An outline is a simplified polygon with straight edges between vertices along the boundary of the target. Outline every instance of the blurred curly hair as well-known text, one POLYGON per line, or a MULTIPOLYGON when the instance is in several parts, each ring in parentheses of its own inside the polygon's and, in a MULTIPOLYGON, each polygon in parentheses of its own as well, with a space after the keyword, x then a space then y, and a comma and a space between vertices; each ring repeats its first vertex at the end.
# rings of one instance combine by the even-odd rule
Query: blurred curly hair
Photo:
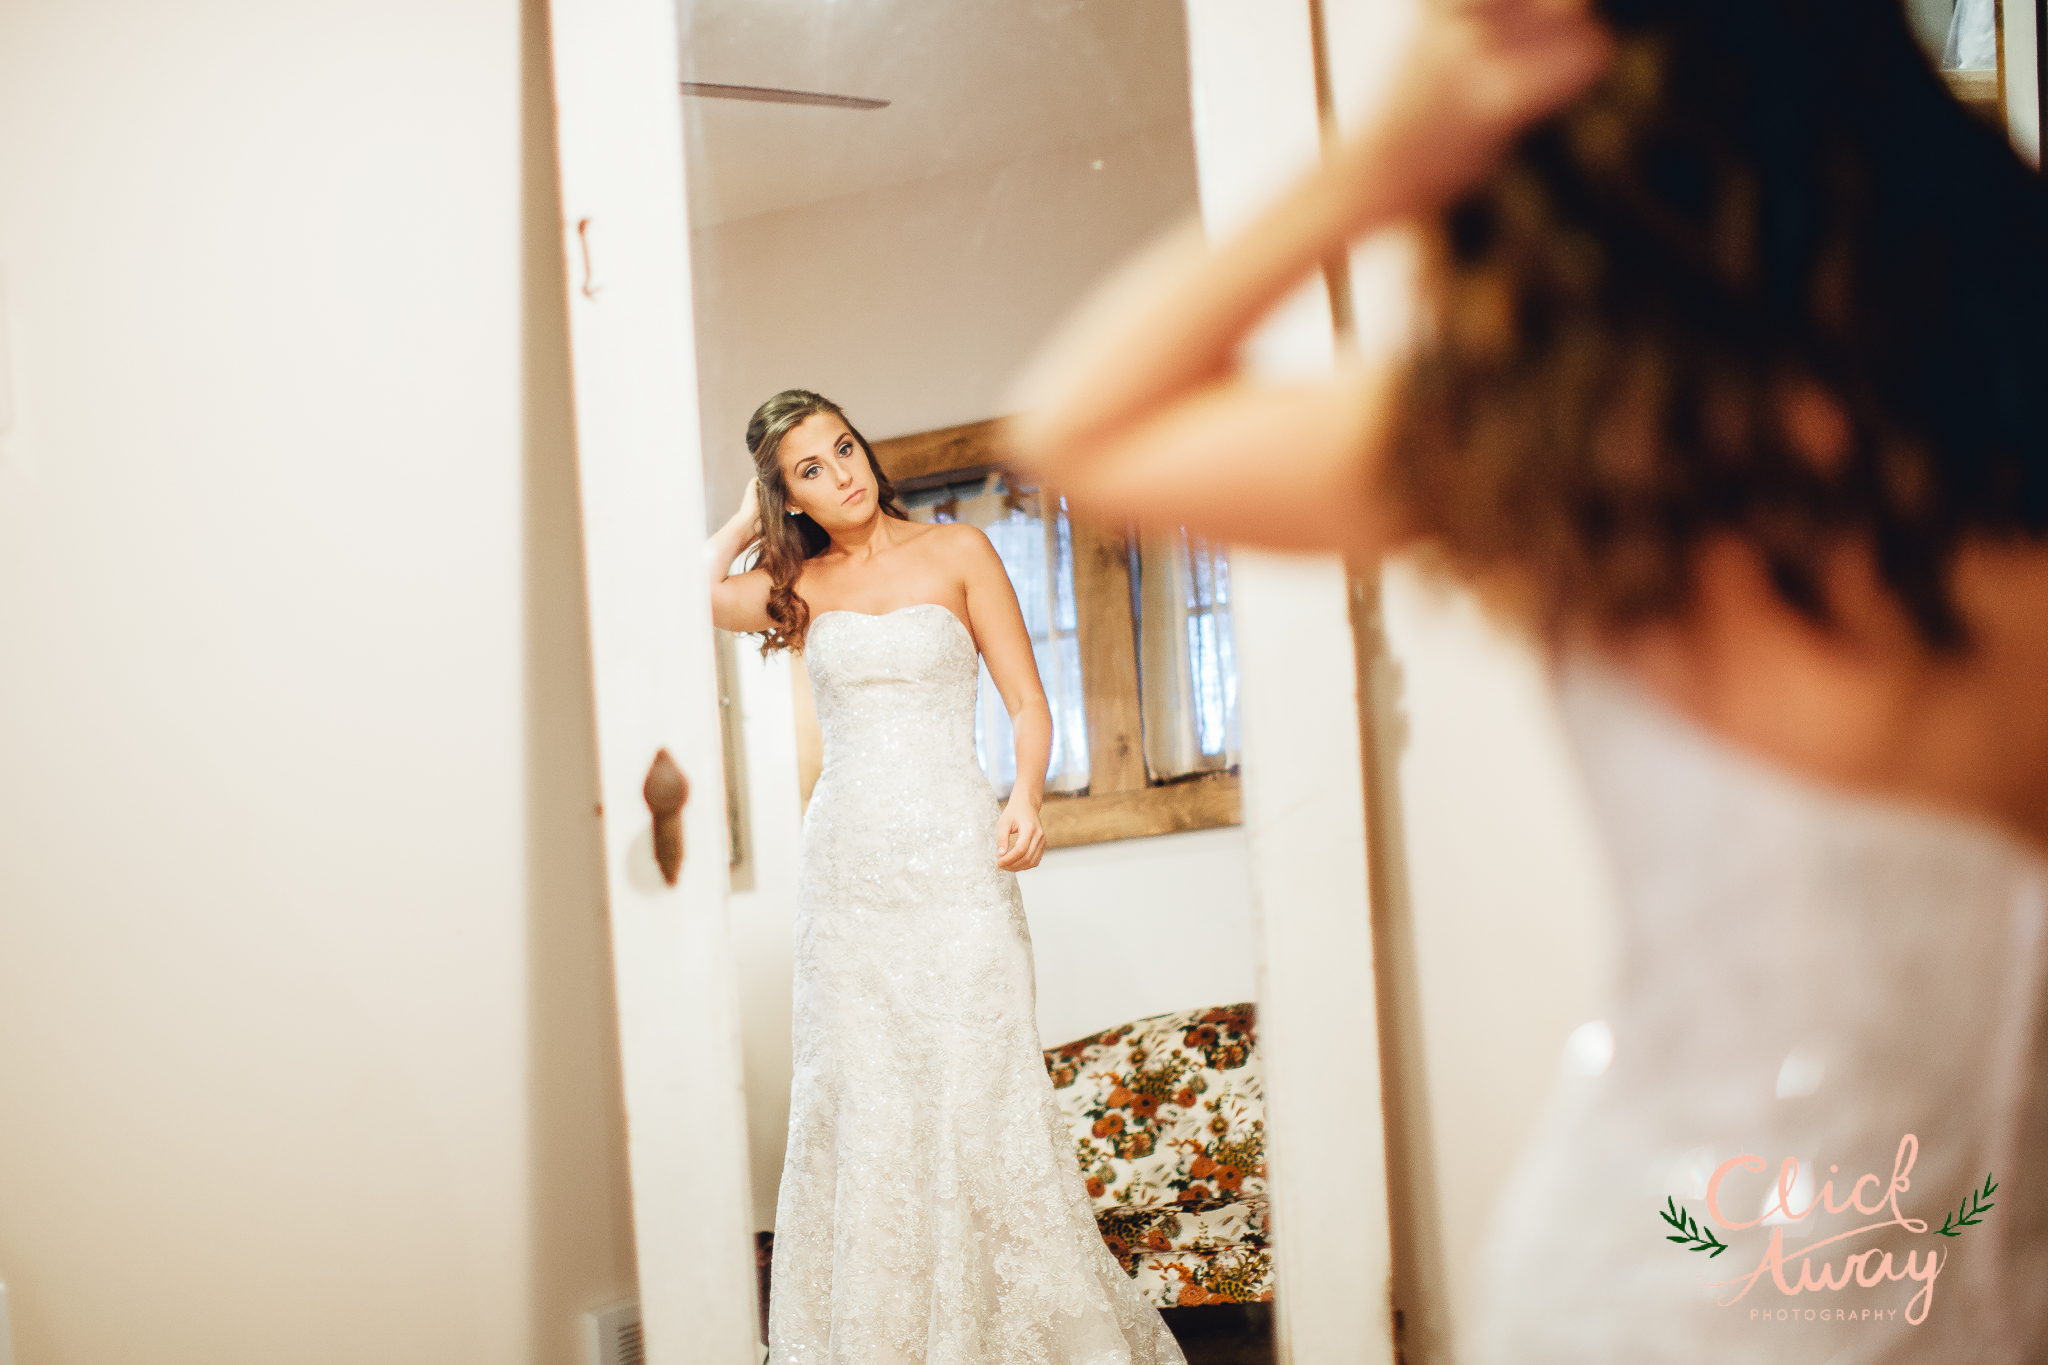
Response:
POLYGON ((1680 615, 1691 602, 1698 551, 1723 536, 1753 546, 1783 599, 1822 626, 1830 621, 1822 563, 1835 548, 1860 544, 1928 646, 1959 650, 1968 636, 1948 583, 1955 554, 1966 540, 2031 540, 2048 531, 2048 189, 1995 128, 1958 105, 1913 38, 1898 0, 1603 0, 1618 46, 1613 68, 1583 101, 1525 134, 1492 176, 1426 227, 1422 332, 1402 382, 1392 459, 1396 487, 1455 568, 1484 581, 1513 583, 1546 632, 1623 629, 1680 615), (1793 414, 1816 395, 1839 439, 1802 438, 1793 414))

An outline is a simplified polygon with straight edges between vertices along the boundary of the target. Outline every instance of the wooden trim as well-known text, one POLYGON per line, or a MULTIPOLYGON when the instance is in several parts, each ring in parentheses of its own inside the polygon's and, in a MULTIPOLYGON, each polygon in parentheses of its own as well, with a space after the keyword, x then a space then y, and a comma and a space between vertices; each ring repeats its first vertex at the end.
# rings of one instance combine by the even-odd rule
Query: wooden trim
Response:
POLYGON ((1001 435, 1007 419, 998 418, 871 443, 875 456, 891 480, 898 483, 927 479, 939 474, 989 469, 1006 463, 1006 447, 1001 435))
MULTIPOLYGON (((1084 699, 1089 730, 1090 792, 1092 796, 1138 791, 1148 786, 1142 747, 1138 677, 1130 592, 1128 541, 1122 532, 1107 529, 1072 520, 1075 597, 1084 699)), ((1056 494, 1047 493, 1048 515, 1057 508, 1056 494)))
POLYGON ((1065 847, 1241 824, 1241 785, 1237 774, 1221 774, 1177 783, 1134 790, 1067 798, 1048 798, 1040 812, 1049 847, 1065 847))
POLYGON ((2002 91, 2002 70, 1944 70, 1941 74, 1953 96, 1968 109, 1982 117, 1991 119, 2004 127, 2005 113, 2002 91))
POLYGON ((936 487, 943 487, 953 484, 984 481, 989 475, 1004 472, 1004 466, 990 464, 952 469, 921 476, 901 478, 891 478, 892 485, 899 495, 936 487))

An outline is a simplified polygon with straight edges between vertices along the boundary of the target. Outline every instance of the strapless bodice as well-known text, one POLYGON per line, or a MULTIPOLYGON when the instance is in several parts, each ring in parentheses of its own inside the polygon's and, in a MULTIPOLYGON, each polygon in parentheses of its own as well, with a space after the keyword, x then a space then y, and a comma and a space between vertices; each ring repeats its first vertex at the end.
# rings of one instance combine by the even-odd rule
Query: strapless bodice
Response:
POLYGON ((966 881, 1007 905, 1012 874, 997 869, 994 826, 1001 807, 975 756, 974 723, 979 656, 965 625, 946 607, 927 602, 876 615, 839 610, 822 613, 811 621, 805 653, 823 744, 823 765, 803 821, 808 900, 827 920, 862 906, 938 907, 966 881), (914 896, 905 891, 904 878, 929 880, 914 896))
POLYGON ((2042 864, 1998 833, 1952 817, 1828 790, 1738 751, 1671 712, 1618 672, 1577 658, 1560 678, 1565 722, 1607 844, 1620 902, 1618 965, 1595 1063, 1564 1079, 1502 1202, 1476 1359, 1486 1362, 1895 1362, 2040 1360, 2048 1350, 2048 1062, 2042 864), (1939 1222, 1991 1174, 2001 1186, 1996 1211, 1958 1238, 1894 1229, 1822 1244, 1872 1219, 1825 1209, 1781 1227, 1715 1228, 1729 1251, 1702 1255, 1667 1241, 1666 1200, 1707 1224, 1706 1184, 1725 1163, 1753 1153, 1766 1167, 1729 1173, 1718 1206, 1734 1221, 1754 1220, 1782 1161, 1798 1161, 1795 1213, 1832 1188, 1837 1209, 1861 1174, 1888 1183, 1912 1134, 1905 1216, 1939 1222), (1814 1276, 1871 1247, 1893 1254, 1898 1279, 1787 1295, 1768 1273, 1743 1295, 1735 1282, 1758 1268, 1778 1230, 1793 1287, 1810 1253, 1814 1276), (1903 1267, 1908 1253, 1943 1257, 1929 1312, 1903 1267))
POLYGON ((822 739, 825 777, 840 778, 856 775, 980 771, 975 761, 973 730, 979 655, 965 626, 946 606, 924 602, 878 616, 839 609, 819 614, 810 625, 805 651, 822 739))

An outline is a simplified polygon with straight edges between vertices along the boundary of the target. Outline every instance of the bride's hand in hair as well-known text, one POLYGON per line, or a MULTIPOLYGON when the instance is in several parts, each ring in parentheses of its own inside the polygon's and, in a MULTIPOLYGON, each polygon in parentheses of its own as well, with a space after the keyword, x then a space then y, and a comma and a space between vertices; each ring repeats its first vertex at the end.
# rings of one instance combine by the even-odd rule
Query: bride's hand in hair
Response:
POLYGON ((723 577, 727 566, 760 541, 763 535, 759 505, 759 483, 757 479, 749 479, 743 492, 739 506, 726 524, 708 538, 706 552, 714 574, 713 582, 723 577))
POLYGON ((1380 477, 1392 377, 1386 369, 1345 366, 1329 378, 1280 386, 1237 373, 1239 346, 1278 303, 1350 242, 1394 224, 1435 214, 1485 176, 1520 130, 1569 104, 1598 81, 1611 59, 1613 41, 1583 0, 1424 0, 1425 12, 1393 87, 1363 126, 1332 151, 1319 168, 1230 238, 1211 246, 1195 223, 1138 258, 1082 309, 1027 371, 1012 404, 1021 414, 1008 432, 1015 463, 1062 489, 1076 507, 1109 519, 1197 527, 1223 540, 1375 557, 1408 532, 1380 477))
POLYGON ((758 478, 748 480, 743 493, 740 504, 732 519, 732 523, 744 529, 747 538, 743 549, 762 538, 762 529, 759 502, 760 484, 758 478))
POLYGON ((704 552, 706 573, 712 597, 714 623, 721 629, 745 631, 765 630, 769 623, 765 608, 768 590, 767 574, 759 568, 733 575, 731 566, 762 539, 757 481, 749 480, 737 510, 725 525, 706 539, 704 552))
POLYGON ((1586 0, 1426 0, 1417 32, 1380 114, 1338 154, 1338 161, 1366 156, 1381 175, 1391 171, 1416 210, 1442 206, 1483 178, 1517 134, 1579 99, 1604 74, 1612 58, 1613 40, 1586 0))

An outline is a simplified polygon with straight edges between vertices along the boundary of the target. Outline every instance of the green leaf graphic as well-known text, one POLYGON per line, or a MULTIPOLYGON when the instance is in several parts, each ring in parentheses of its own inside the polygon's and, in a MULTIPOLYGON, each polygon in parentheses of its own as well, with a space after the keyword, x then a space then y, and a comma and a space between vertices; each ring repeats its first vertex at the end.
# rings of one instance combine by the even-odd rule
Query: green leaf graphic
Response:
POLYGON ((1711 1260, 1729 1248, 1713 1234, 1710 1228, 1703 1233, 1692 1215, 1676 1206, 1675 1197, 1667 1197, 1667 1209, 1658 1211, 1659 1218, 1678 1231, 1678 1235, 1667 1235, 1666 1241, 1686 1245, 1690 1251, 1708 1251, 1711 1260))
POLYGON ((1960 1204, 1954 1213, 1946 1215, 1942 1227, 1936 1230, 1936 1234, 1953 1238, 1959 1236, 1962 1228, 1980 1225, 1983 1215, 1996 1207, 1989 1198, 1999 1187, 1994 1183, 1991 1172, 1987 1176, 1981 1189, 1972 1190, 1960 1204))

